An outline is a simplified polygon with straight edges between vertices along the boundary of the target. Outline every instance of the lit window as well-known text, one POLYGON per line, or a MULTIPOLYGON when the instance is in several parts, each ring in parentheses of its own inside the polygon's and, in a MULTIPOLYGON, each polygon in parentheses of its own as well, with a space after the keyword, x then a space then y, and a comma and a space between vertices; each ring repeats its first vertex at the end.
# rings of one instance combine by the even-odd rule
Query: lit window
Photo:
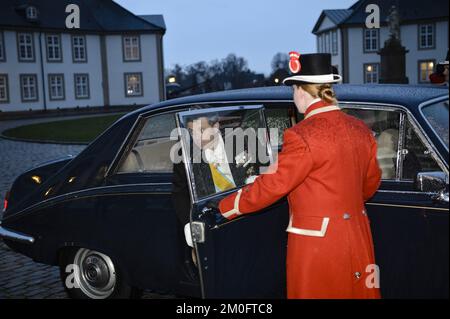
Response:
POLYGON ((33 34, 31 33, 18 33, 18 51, 19 61, 34 61, 34 47, 33 34))
POLYGON ((127 61, 139 61, 140 59, 140 41, 139 36, 124 36, 123 39, 123 44, 124 60, 127 61))
POLYGON ((85 62, 87 61, 86 40, 84 36, 73 36, 72 39, 72 45, 73 61, 76 62, 85 62))
POLYGON ((138 96, 142 96, 143 92, 142 91, 142 77, 141 73, 129 73, 125 74, 126 95, 128 97, 138 96))
POLYGON ((90 94, 89 89, 89 75, 87 74, 75 74, 74 78, 75 86, 75 97, 78 99, 85 99, 89 98, 90 94))
POLYGON ((65 98, 64 85, 64 76, 61 74, 50 74, 49 77, 49 90, 50 100, 62 100, 65 98))
POLYGON ((34 73, 33 75, 20 75, 21 85, 22 101, 27 102, 33 101, 37 101, 38 99, 37 86, 37 77, 34 73))
POLYGON ((379 47, 379 30, 377 29, 365 29, 364 32, 364 51, 367 52, 373 52, 378 51, 379 47))
POLYGON ((374 83, 378 83, 379 81, 379 64, 373 63, 375 64, 365 64, 364 67, 364 83, 372 84, 374 83))
POLYGON ((419 61, 419 82, 422 83, 428 83, 429 81, 429 77, 434 71, 435 65, 435 61, 433 60, 426 60, 424 61, 419 61))
POLYGON ((425 49, 434 48, 434 44, 435 42, 434 37, 435 29, 433 24, 425 24, 423 25, 419 25, 419 48, 421 49, 425 49))
POLYGON ((9 97, 8 80, 8 76, 5 74, 0 74, 0 103, 6 103, 9 101, 9 97))
POLYGON ((47 57, 48 61, 60 61, 62 60, 61 47, 61 40, 59 35, 48 35, 46 36, 47 48, 47 57))

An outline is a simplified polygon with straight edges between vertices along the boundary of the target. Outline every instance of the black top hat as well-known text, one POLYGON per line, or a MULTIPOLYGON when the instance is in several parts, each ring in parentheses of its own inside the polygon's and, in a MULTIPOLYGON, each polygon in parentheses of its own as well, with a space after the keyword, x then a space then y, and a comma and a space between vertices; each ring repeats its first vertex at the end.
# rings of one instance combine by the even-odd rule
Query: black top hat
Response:
POLYGON ((328 84, 340 82, 342 80, 341 75, 335 74, 336 70, 331 63, 331 54, 324 53, 312 54, 305 54, 301 55, 295 52, 290 52, 290 68, 292 75, 283 81, 284 84, 290 86, 296 84, 328 84))

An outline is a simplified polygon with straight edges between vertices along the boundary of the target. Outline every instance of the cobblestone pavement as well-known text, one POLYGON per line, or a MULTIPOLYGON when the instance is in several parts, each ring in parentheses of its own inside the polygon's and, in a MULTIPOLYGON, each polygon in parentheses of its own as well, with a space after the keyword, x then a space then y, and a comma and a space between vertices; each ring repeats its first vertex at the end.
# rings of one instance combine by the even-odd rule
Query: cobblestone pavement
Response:
MULTIPOLYGON (((11 298, 34 298, 38 299, 43 298, 67 298, 59 277, 59 268, 36 263, 29 258, 11 251, 0 239, 0 299, 11 298)), ((56 159, 69 154, 76 155, 84 149, 85 145, 65 145, 32 143, 12 141, 0 138, 0 195, 2 204, 6 192, 16 177, 22 172, 45 161, 56 159)), ((16 121, 8 121, 0 122, 0 132, 11 127, 17 126, 21 123, 25 124, 46 121, 50 120, 36 120, 16 121)), ((162 297, 146 293, 143 298, 149 298, 162 297)))

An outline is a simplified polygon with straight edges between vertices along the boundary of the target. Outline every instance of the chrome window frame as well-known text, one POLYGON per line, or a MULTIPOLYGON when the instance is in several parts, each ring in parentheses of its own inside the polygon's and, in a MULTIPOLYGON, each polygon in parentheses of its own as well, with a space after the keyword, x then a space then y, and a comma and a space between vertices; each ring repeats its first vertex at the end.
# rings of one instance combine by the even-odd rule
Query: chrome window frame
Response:
POLYGON ((164 172, 122 172, 118 172, 118 170, 123 161, 128 155, 132 148, 136 140, 139 136, 147 121, 153 117, 173 113, 176 118, 176 111, 169 111, 159 112, 156 109, 154 112, 142 114, 138 116, 135 122, 125 138, 104 176, 105 178, 109 176, 115 175, 119 175, 121 176, 129 174, 140 174, 144 175, 149 174, 167 174, 164 172))
POLYGON ((430 154, 432 157, 447 176, 449 175, 449 171, 448 166, 443 159, 430 138, 423 129, 416 118, 409 109, 401 105, 376 103, 346 102, 342 102, 338 104, 345 106, 344 108, 356 108, 374 110, 400 111, 401 120, 400 120, 399 145, 397 159, 398 160, 397 171, 395 180, 386 180, 384 181, 407 182, 411 181, 402 179, 403 163, 403 156, 399 153, 403 150, 405 139, 405 129, 406 121, 409 121, 418 137, 424 145, 424 146, 430 150, 430 154), (361 108, 356 105, 364 106, 361 108), (348 106, 354 104, 354 107, 348 106))
MULTIPOLYGON (((180 116, 184 115, 189 115, 202 114, 210 110, 210 112, 222 112, 240 110, 257 110, 265 127, 266 131, 266 136, 267 140, 266 147, 270 161, 270 163, 273 163, 273 154, 270 140, 267 129, 267 124, 264 105, 260 104, 261 105, 240 105, 220 107, 214 107, 197 110, 193 111, 177 112, 177 124, 179 136, 182 136, 182 127, 180 121, 180 116)), ((186 152, 182 152, 189 185, 191 203, 195 204, 202 202, 207 201, 221 195, 229 194, 234 192, 239 189, 245 186, 245 185, 238 187, 225 191, 219 193, 211 194, 202 198, 199 198, 196 189, 195 181, 193 173, 192 166, 186 152)), ((184 150, 186 146, 184 139, 181 139, 182 143, 182 147, 184 150)))
MULTIPOLYGON (((117 167, 119 154, 126 152, 125 149, 129 143, 132 136, 141 120, 156 115, 172 112, 180 112, 184 108, 192 108, 192 106, 205 106, 210 105, 214 108, 219 108, 219 105, 238 105, 240 104, 245 105, 249 103, 253 105, 259 104, 264 105, 268 103, 293 104, 293 100, 280 99, 266 100, 254 99, 256 100, 242 100, 235 100, 195 102, 171 105, 163 107, 166 110, 162 112, 160 108, 150 110, 139 115, 121 145, 104 176, 107 177, 114 174, 117 167)), ((449 168, 429 137, 420 125, 415 117, 407 107, 396 104, 369 102, 347 101, 341 101, 338 105, 342 108, 358 108, 372 110, 388 110, 392 111, 399 110, 410 119, 416 133, 426 147, 429 147, 431 156, 436 160, 438 164, 448 176, 449 174, 449 168)), ((426 106, 426 103, 434 103, 437 101, 448 99, 449 95, 433 99, 420 104, 419 111, 421 106, 426 106)), ((397 180, 383 180, 402 183, 411 181, 397 180)), ((399 140, 404 140, 404 130, 402 136, 399 140)), ((227 192, 232 193, 233 191, 227 192)))

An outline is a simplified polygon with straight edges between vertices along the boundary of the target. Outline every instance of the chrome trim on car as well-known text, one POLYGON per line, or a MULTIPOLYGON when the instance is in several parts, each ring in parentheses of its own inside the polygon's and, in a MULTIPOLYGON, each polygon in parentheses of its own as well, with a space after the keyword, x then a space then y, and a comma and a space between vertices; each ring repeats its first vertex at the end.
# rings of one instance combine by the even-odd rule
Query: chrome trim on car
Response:
MULTIPOLYGON (((84 196, 77 194, 81 194, 97 190, 103 189, 120 188, 120 187, 137 186, 141 187, 144 186, 171 186, 173 183, 141 183, 137 184, 126 184, 105 186, 89 188, 68 193, 63 194, 43 200, 25 208, 11 216, 19 216, 45 204, 69 197, 71 197, 67 200, 72 200, 91 197, 106 196, 117 195, 116 193, 112 193, 94 194, 84 196)), ((135 193, 130 192, 120 193, 120 195, 146 194, 171 194, 171 192, 143 192, 135 193)))
POLYGON ((0 238, 8 239, 9 240, 19 242, 21 243, 32 244, 35 242, 35 239, 31 236, 14 231, 13 230, 9 230, 1 226, 1 221, 0 224, 0 238))
POLYGON ((448 208, 431 207, 423 206, 404 205, 393 204, 377 203, 366 203, 366 205, 373 206, 378 206, 395 207, 404 208, 423 209, 437 211, 449 213, 448 208))
POLYGON ((404 151, 405 150, 406 126, 407 115, 403 112, 400 113, 399 130, 399 135, 397 149, 396 176, 396 180, 402 180, 403 174, 403 163, 405 158, 404 151))

